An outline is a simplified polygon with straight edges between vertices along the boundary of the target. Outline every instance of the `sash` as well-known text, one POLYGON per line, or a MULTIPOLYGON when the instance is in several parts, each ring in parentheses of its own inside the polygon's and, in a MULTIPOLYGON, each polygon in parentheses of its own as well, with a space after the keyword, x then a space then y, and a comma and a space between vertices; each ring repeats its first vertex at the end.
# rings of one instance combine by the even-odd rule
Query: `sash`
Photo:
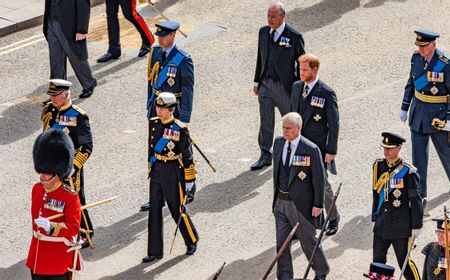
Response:
MULTIPOLYGON (((60 119, 62 116, 70 118, 77 117, 79 114, 79 112, 73 108, 69 109, 64 115, 60 116, 60 119)), ((67 127, 65 125, 61 125, 58 119, 58 122, 57 123, 56 121, 52 127, 53 128, 62 130, 67 127)))
MULTIPOLYGON (((380 192, 378 204, 376 212, 372 214, 372 220, 375 220, 378 216, 382 205, 384 200, 384 196, 381 194, 384 193, 385 188, 388 188, 388 194, 391 193, 391 192, 393 188, 390 187, 390 183, 388 183, 384 185, 380 192)), ((409 167, 405 166, 391 179, 400 179, 404 177, 409 170, 409 167)))
MULTIPOLYGON (((164 148, 168 143, 171 139, 167 138, 161 137, 156 144, 154 150, 155 153, 161 154, 164 148)), ((181 127, 176 123, 175 122, 171 128, 171 129, 178 132, 181 130, 181 127)), ((155 156, 153 155, 152 155, 149 160, 150 166, 153 166, 154 162, 157 160, 155 156)))
MULTIPOLYGON (((421 91, 425 86, 429 84, 429 82, 427 78, 427 72, 429 71, 427 71, 422 75, 418 78, 419 79, 414 80, 415 89, 418 91, 421 91)), ((436 64, 433 69, 433 72, 440 72, 446 65, 446 63, 442 61, 442 60, 438 58, 438 62, 436 64)), ((439 55, 442 53, 438 52, 437 51, 437 55, 439 55)))

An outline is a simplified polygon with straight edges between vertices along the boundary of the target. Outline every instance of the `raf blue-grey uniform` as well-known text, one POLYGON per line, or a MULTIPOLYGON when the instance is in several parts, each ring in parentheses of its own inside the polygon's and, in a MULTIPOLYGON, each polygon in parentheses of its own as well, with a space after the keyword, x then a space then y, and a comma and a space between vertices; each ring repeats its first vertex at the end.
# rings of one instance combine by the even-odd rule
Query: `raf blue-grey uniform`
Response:
MULTIPOLYGON (((170 92, 175 94, 179 105, 175 108, 174 117, 186 123, 190 122, 193 103, 194 71, 193 61, 188 54, 174 45, 168 54, 164 54, 167 58, 163 59, 163 54, 164 50, 158 46, 153 47, 150 52, 148 70, 148 98, 147 102, 148 118, 156 116, 154 101, 160 92, 170 92)), ((165 36, 172 32, 176 31, 179 27, 179 23, 171 21, 156 24, 157 29, 156 36, 165 36)))
MULTIPOLYGON (((427 198, 427 173, 429 153, 429 139, 431 139, 450 181, 450 145, 448 136, 448 132, 435 128, 432 124, 434 119, 438 119, 442 121, 446 121, 450 120, 450 108, 449 104, 450 82, 450 74, 449 57, 437 48, 432 58, 427 62, 416 50, 411 59, 411 68, 409 78, 405 88, 405 91, 401 108, 404 112, 409 110, 409 123, 411 132, 412 150, 412 157, 413 165, 417 167, 418 173, 420 177, 419 190, 422 198, 427 198)), ((434 41, 440 35, 434 32, 417 30, 416 46, 425 46, 434 41)))

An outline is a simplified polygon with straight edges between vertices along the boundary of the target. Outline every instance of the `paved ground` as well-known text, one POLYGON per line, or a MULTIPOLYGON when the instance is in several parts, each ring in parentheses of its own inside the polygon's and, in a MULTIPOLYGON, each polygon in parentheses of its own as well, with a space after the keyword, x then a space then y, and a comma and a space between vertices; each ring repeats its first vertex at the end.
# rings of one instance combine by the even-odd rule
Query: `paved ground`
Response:
MULTIPOLYGON (((275 254, 274 218, 271 213, 272 187, 271 168, 258 172, 249 172, 249 167, 258 156, 257 135, 259 120, 257 99, 250 93, 255 65, 258 28, 266 23, 267 1, 235 0, 225 1, 184 0, 164 2, 162 9, 167 16, 178 19, 189 34, 187 39, 179 37, 179 45, 192 55, 196 69, 195 101, 191 132, 204 151, 216 164, 218 172, 213 174, 197 154, 200 189, 189 211, 200 234, 199 250, 193 257, 185 257, 182 239, 178 238, 172 256, 167 253, 175 225, 165 211, 166 254, 162 261, 149 265, 139 263, 146 253, 147 235, 147 215, 137 211, 148 195, 146 176, 146 126, 145 113, 147 60, 136 57, 140 43, 135 32, 123 25, 122 37, 125 50, 122 59, 106 64, 96 64, 95 59, 106 51, 104 5, 92 9, 89 49, 90 62, 100 84, 91 99, 74 101, 89 113, 95 140, 94 152, 86 166, 87 198, 91 202, 115 195, 120 195, 115 202, 91 211, 96 230, 95 249, 82 251, 88 271, 77 279, 210 279, 223 262, 228 262, 220 279, 260 279, 275 254)), ((439 47, 450 51, 447 28, 449 1, 435 1, 431 8, 425 0, 307 0, 287 1, 286 5, 288 10, 287 21, 304 34, 307 50, 319 55, 324 63, 319 76, 337 91, 341 113, 341 131, 337 161, 339 174, 336 183, 343 182, 343 189, 338 202, 342 218, 340 230, 336 236, 325 239, 323 245, 331 266, 330 279, 359 279, 368 268, 371 259, 372 225, 369 218, 371 207, 371 165, 374 159, 383 155, 379 145, 381 130, 396 130, 409 138, 407 126, 397 119, 413 46, 414 28, 427 28, 442 32, 439 47)), ((24 266, 30 239, 29 207, 31 186, 39 179, 32 169, 31 147, 40 130, 39 115, 48 77, 48 50, 40 26, 0 38, 0 45, 0 169, 2 190, 0 229, 0 279, 29 279, 28 272, 24 266)), ((448 192, 449 183, 432 148, 429 172, 429 196, 432 216, 438 215, 449 197, 448 192)), ((427 219, 413 256, 421 270, 423 259, 419 251, 423 245, 434 238, 434 224, 427 219)), ((298 244, 293 244, 295 274, 300 278, 307 264, 298 244)), ((142 12, 150 23, 161 20, 145 7, 142 12)), ((75 81, 74 96, 82 90, 71 71, 69 80, 75 81)), ((410 145, 407 141, 403 156, 410 161, 410 145)), ((273 272, 268 279, 276 279, 273 272)))

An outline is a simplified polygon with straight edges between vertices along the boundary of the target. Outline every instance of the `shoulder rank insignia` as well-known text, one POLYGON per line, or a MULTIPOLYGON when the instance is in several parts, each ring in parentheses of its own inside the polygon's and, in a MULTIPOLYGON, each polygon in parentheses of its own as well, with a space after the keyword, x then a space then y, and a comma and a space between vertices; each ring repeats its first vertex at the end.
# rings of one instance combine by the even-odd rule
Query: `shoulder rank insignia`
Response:
POLYGON ((152 121, 157 120, 160 118, 156 116, 149 119, 152 121))
POLYGON ((186 128, 186 124, 183 122, 177 119, 175 119, 174 122, 183 129, 184 128, 186 128))
POLYGON ((86 112, 78 106, 76 105, 72 105, 72 109, 73 108, 81 114, 84 115, 86 114, 86 112))
POLYGON ((64 184, 60 187, 71 194, 76 194, 76 190, 75 189, 70 187, 69 185, 65 184, 64 184))
POLYGON ((437 57, 445 63, 448 64, 449 60, 449 58, 444 54, 442 54, 437 57))

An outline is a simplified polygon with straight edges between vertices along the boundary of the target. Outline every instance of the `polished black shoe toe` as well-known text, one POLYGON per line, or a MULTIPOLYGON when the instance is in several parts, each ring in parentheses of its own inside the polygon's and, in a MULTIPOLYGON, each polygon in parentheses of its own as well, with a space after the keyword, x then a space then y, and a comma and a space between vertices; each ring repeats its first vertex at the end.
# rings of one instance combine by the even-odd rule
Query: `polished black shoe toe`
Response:
POLYGON ((117 59, 121 56, 120 55, 118 56, 114 56, 110 53, 108 52, 106 53, 97 59, 97 62, 100 63, 104 63, 109 61, 113 59, 117 59))
POLYGON ((149 211, 150 209, 150 203, 148 202, 146 203, 145 203, 141 206, 140 211, 149 211))
POLYGON ((326 275, 316 275, 314 278, 314 280, 326 280, 326 275))
POLYGON ((197 243, 192 244, 187 246, 186 255, 192 255, 196 252, 197 248, 197 243))
POLYGON ((97 85, 97 80, 95 80, 93 85, 89 88, 87 89, 83 89, 81 94, 78 96, 81 98, 87 98, 91 96, 93 94, 94 90, 97 85))
POLYGON ((330 221, 325 233, 327 236, 331 236, 336 234, 338 230, 338 222, 334 221, 330 221))
POLYGON ((146 263, 155 261, 156 260, 162 259, 163 256, 161 255, 162 256, 157 256, 149 255, 151 256, 147 256, 142 259, 142 263, 146 263))
POLYGON ((138 56, 139 57, 143 57, 149 53, 151 48, 151 46, 147 45, 142 45, 139 51, 138 56))
POLYGON ((257 170, 261 169, 265 166, 269 166, 272 165, 272 161, 271 158, 260 158, 258 161, 251 166, 251 170, 257 170))

